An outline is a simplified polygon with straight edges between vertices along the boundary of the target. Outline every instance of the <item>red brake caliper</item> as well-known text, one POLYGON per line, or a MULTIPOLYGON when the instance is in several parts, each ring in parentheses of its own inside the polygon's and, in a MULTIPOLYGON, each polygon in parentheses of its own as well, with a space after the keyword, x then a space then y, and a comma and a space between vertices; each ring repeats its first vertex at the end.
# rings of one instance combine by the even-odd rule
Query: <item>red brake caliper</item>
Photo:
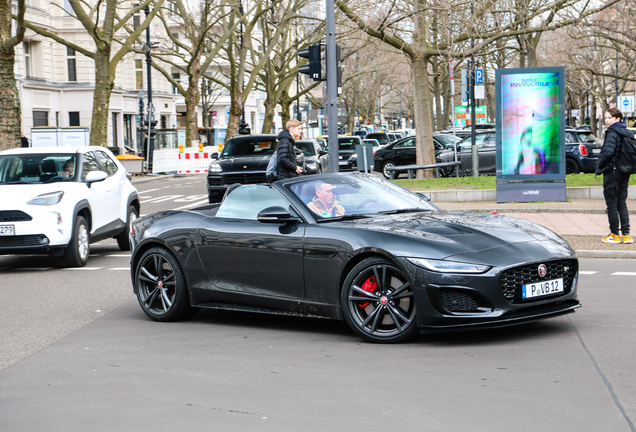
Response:
MULTIPOLYGON (((377 288, 377 282, 374 275, 373 277, 368 278, 361 287, 364 290, 368 292, 374 292, 377 288)), ((370 302, 360 303, 359 306, 361 308, 365 308, 369 303, 370 302)))

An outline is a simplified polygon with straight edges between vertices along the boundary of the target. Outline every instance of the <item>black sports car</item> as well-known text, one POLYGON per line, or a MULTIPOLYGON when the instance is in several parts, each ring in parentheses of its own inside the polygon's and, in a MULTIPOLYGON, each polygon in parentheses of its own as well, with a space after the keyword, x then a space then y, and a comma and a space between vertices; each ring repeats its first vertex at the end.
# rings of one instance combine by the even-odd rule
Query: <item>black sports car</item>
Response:
POLYGON ((506 326, 567 314, 580 306, 577 297, 578 260, 567 242, 542 226, 512 217, 440 210, 424 198, 379 177, 359 173, 301 176, 268 184, 232 185, 222 203, 181 211, 167 211, 138 218, 131 227, 133 289, 144 312, 155 321, 170 321, 188 317, 202 307, 209 308, 311 316, 345 320, 356 333, 372 342, 399 342, 421 333, 506 326))

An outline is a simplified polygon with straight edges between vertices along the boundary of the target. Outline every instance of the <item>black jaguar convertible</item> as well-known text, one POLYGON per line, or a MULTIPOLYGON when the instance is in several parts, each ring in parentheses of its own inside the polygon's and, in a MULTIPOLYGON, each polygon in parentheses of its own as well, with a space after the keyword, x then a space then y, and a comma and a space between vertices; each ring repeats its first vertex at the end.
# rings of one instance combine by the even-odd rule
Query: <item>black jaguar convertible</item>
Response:
POLYGON ((508 326, 561 315, 580 307, 577 295, 578 261, 572 248, 559 236, 537 224, 508 216, 439 210, 422 195, 408 191, 376 176, 340 173, 298 177, 268 184, 232 185, 221 203, 193 209, 155 213, 136 220, 131 227, 131 266, 133 289, 144 312, 153 320, 170 321, 187 318, 201 308, 225 309, 343 319, 357 334, 372 342, 400 342, 420 333, 508 326))

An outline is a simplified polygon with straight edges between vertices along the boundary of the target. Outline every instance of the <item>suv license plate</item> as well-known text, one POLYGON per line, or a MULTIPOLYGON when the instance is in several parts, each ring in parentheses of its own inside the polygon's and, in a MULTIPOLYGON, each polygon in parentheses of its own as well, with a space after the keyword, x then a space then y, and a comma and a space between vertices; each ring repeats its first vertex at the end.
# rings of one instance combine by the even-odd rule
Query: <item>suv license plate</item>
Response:
POLYGON ((14 236, 15 234, 15 232, 14 225, 0 225, 0 236, 14 236))
POLYGON ((557 293, 564 292, 563 279, 559 278, 560 279, 549 280, 528 284, 522 285, 522 298, 525 299, 539 297, 557 293))

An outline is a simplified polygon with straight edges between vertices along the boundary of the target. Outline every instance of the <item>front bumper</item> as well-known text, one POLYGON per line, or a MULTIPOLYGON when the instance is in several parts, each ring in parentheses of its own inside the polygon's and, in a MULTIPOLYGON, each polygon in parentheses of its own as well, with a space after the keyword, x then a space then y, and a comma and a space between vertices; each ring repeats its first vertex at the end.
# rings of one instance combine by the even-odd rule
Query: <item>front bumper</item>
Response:
MULTIPOLYGON (((27 220, 17 220, 10 217, 1 219, 0 225, 13 225, 15 234, 11 236, 0 236, 0 255, 13 254, 46 253, 67 247, 71 237, 73 220, 72 215, 60 213, 49 207, 41 208, 30 206, 20 213, 28 215, 27 220)), ((3 210, 9 215, 21 210, 3 210)))

